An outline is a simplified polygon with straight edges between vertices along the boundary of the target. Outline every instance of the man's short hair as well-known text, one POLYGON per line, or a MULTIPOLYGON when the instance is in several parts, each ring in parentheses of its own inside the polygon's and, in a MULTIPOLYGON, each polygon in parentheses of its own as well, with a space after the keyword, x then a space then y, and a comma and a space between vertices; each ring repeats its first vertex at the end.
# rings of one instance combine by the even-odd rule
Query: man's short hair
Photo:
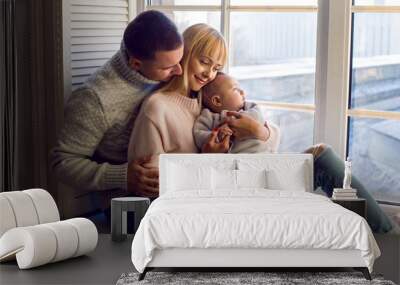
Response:
POLYGON ((128 25, 124 32, 123 40, 126 48, 129 55, 141 60, 149 60, 154 59, 155 53, 158 51, 169 51, 174 50, 183 44, 182 37, 176 26, 169 18, 159 11, 150 10, 141 13, 132 21, 128 25))

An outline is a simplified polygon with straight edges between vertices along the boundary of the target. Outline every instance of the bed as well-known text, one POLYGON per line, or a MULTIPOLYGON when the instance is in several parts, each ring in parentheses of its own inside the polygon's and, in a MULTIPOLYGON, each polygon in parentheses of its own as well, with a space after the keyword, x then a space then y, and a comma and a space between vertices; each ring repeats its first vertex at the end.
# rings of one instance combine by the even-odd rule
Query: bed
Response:
POLYGON ((147 271, 161 267, 208 267, 262 268, 279 267, 350 267, 361 270, 366 278, 370 279, 374 261, 381 254, 369 227, 364 218, 332 202, 326 197, 313 193, 313 157, 307 154, 162 154, 160 158, 160 197, 153 202, 142 220, 132 243, 132 263, 141 274, 138 279, 143 279, 147 271))

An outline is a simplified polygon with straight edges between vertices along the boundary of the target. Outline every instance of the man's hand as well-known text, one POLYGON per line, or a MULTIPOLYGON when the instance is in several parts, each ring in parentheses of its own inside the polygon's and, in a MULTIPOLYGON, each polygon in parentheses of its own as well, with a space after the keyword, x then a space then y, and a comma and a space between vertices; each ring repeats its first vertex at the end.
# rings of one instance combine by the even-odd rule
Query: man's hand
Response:
POLYGON ((230 135, 226 135, 222 141, 220 143, 217 139, 218 135, 218 129, 214 129, 210 135, 207 142, 204 143, 202 147, 202 152, 205 153, 224 153, 228 152, 230 145, 229 147, 230 139, 230 135))
POLYGON ((258 139, 263 141, 267 141, 269 137, 270 133, 268 128, 267 128, 251 117, 247 115, 238 112, 230 111, 226 113, 228 117, 224 120, 226 122, 233 132, 234 137, 238 140, 242 140, 251 138, 258 139))
POLYGON ((152 157, 148 156, 140 159, 135 160, 128 164, 127 182, 128 186, 128 192, 139 196, 146 197, 158 197, 159 193, 159 172, 158 167, 152 167, 150 168, 145 166, 146 163, 150 162, 152 157))

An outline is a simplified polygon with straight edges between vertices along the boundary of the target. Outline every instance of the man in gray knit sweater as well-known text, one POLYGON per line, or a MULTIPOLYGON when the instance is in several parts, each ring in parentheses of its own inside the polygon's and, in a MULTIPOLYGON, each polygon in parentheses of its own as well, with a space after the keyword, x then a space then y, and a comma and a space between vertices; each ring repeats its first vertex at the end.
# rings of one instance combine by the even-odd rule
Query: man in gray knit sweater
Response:
POLYGON ((157 89, 162 82, 167 82, 175 75, 181 74, 182 70, 179 63, 183 53, 183 45, 182 38, 173 22, 160 12, 154 11, 147 11, 137 16, 126 28, 120 50, 88 79, 82 87, 74 91, 67 102, 65 113, 64 127, 59 137, 58 143, 51 153, 51 165, 57 176, 62 182, 78 190, 83 194, 95 191, 97 195, 107 197, 100 200, 100 207, 104 209, 108 208, 110 204, 110 197, 123 194, 131 194, 148 197, 158 196, 158 169, 143 167, 150 158, 142 158, 127 164, 127 149, 132 128, 141 103, 145 97, 157 89))

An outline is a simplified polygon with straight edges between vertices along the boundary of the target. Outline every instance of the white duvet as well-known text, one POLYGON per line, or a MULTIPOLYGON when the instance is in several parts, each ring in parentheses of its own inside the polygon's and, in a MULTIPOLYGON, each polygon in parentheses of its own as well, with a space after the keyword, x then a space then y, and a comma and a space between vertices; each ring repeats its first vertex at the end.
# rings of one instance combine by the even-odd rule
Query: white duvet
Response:
POLYGON ((380 255, 380 251, 365 219, 354 213, 332 202, 328 198, 318 195, 304 192, 249 189, 238 191, 221 193, 219 197, 204 194, 200 197, 197 191, 190 191, 167 193, 153 202, 142 220, 134 238, 132 246, 132 261, 136 269, 141 273, 152 258, 155 249, 175 248, 227 248, 320 249, 359 249, 371 273, 374 261, 380 255))

